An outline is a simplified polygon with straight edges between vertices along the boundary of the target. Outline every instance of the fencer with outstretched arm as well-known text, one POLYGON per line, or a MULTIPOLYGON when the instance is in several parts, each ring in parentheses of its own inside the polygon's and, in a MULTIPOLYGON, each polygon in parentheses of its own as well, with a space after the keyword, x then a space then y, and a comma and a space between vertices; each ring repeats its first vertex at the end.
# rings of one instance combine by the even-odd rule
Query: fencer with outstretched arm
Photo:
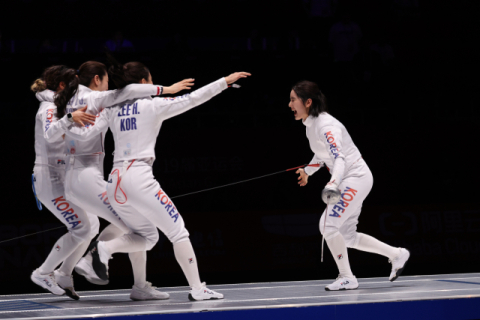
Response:
POLYGON ((320 224, 320 231, 325 239, 339 270, 339 277, 331 284, 326 286, 325 290, 346 290, 358 288, 358 281, 351 271, 346 247, 379 254, 388 257, 392 265, 390 281, 394 281, 401 273, 410 255, 407 249, 392 247, 368 235, 357 232, 358 219, 361 212, 362 203, 369 193, 373 184, 373 177, 371 172, 344 125, 328 113, 325 98, 315 83, 307 81, 303 81, 296 84, 291 90, 289 107, 293 110, 296 121, 301 119, 306 128, 306 133, 311 149, 314 154, 311 164, 319 164, 318 168, 310 167, 297 170, 299 185, 304 187, 308 182, 309 176, 316 172, 321 166, 325 165, 331 174, 331 178, 322 193, 322 198, 328 205, 321 217, 320 224))
MULTIPOLYGON (((227 88, 229 84, 249 75, 248 73, 235 73, 225 78, 222 78, 191 93, 180 97, 170 98, 136 99, 103 111, 97 123, 92 128, 70 128, 70 134, 81 135, 94 135, 107 125, 111 128, 115 142, 114 166, 108 181, 107 194, 115 210, 125 223, 132 229, 133 233, 107 242, 99 241, 91 251, 94 257, 93 266, 100 278, 108 279, 108 261, 111 255, 118 252, 150 251, 158 240, 157 228, 161 230, 173 244, 175 256, 183 271, 191 288, 189 298, 194 300, 221 299, 223 295, 207 288, 200 280, 196 259, 183 218, 176 207, 154 178, 152 172, 152 165, 155 159, 155 148, 157 137, 163 121, 180 114, 207 101, 227 88)), ((134 291, 153 296, 163 294, 151 290, 151 285, 145 280, 134 284, 134 291)), ((146 253, 143 260, 136 261, 146 266, 146 253)), ((79 135, 75 139, 82 139, 79 135)), ((168 298, 166 293, 163 298, 168 298)), ((152 82, 150 77, 147 81, 152 82)))
MULTIPOLYGON (((100 240, 110 240, 131 231, 118 216, 110 204, 105 190, 106 186, 103 174, 104 144, 106 129, 86 141, 78 141, 66 135, 64 144, 67 155, 66 160, 65 193, 66 199, 70 201, 87 212, 103 218, 111 223, 99 236, 100 240)), ((95 112, 116 103, 135 98, 159 94, 166 89, 152 84, 138 84, 126 87, 119 90, 105 91, 108 87, 108 74, 104 64, 93 61, 88 61, 80 66, 77 72, 65 74, 63 80, 66 87, 55 95, 55 103, 57 107, 56 115, 59 120, 44 133, 47 140, 54 139, 63 134, 62 125, 70 126, 69 113, 84 107, 86 103, 91 103, 94 107, 88 106, 86 111, 95 112)), ((103 285, 109 283, 96 278, 92 269, 88 269, 88 264, 78 263, 88 247, 90 241, 84 241, 60 267, 59 272, 69 277, 74 269, 92 283, 103 285)), ((180 90, 186 88, 185 86, 177 86, 180 90)), ((130 259, 137 253, 131 253, 130 259)))

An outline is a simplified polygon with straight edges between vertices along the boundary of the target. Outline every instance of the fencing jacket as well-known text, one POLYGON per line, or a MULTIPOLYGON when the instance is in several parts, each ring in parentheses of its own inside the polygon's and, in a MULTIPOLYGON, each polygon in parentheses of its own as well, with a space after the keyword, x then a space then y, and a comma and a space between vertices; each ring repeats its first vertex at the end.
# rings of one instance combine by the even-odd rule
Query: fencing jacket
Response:
POLYGON ((46 165, 56 167, 62 164, 65 164, 65 148, 62 135, 58 135, 54 137, 49 141, 46 141, 44 134, 57 120, 54 115, 56 112, 56 107, 49 97, 53 97, 54 92, 49 90, 45 90, 36 94, 37 99, 40 101, 40 106, 36 115, 35 124, 35 150, 36 156, 35 161, 35 165, 46 165))
POLYGON ((361 159, 361 155, 351 138, 344 125, 328 113, 322 113, 317 117, 309 116, 303 123, 306 127, 306 133, 311 149, 315 154, 310 164, 320 164, 320 167, 306 167, 305 171, 309 176, 316 172, 319 168, 325 164, 329 170, 332 176, 330 181, 338 186, 347 173, 349 168, 356 162, 361 159))
MULTIPOLYGON (((99 92, 100 91, 94 91, 80 84, 77 92, 67 105, 67 113, 73 112, 87 105, 87 112, 95 114, 99 117, 99 113, 103 108, 112 106, 125 101, 131 99, 154 95, 161 94, 162 90, 161 86, 142 84, 134 84, 126 86, 124 89, 99 92)), ((66 152, 70 155, 87 155, 104 152, 104 138, 108 127, 102 131, 98 132, 95 136, 91 136, 88 141, 79 141, 69 135, 69 131, 64 129, 70 126, 79 126, 70 122, 65 116, 48 129, 45 133, 45 137, 47 141, 54 140, 59 136, 66 134, 65 139, 66 152)), ((90 125, 85 126, 90 128, 90 125)))
POLYGON ((148 98, 132 100, 102 111, 94 126, 86 128, 73 127, 69 128, 67 124, 63 123, 64 129, 68 131, 68 135, 79 140, 85 140, 104 132, 109 126, 112 131, 115 143, 115 149, 114 162, 125 161, 136 159, 155 158, 155 146, 157 137, 163 121, 182 113, 209 100, 220 93, 228 87, 224 77, 189 94, 171 98, 148 98))

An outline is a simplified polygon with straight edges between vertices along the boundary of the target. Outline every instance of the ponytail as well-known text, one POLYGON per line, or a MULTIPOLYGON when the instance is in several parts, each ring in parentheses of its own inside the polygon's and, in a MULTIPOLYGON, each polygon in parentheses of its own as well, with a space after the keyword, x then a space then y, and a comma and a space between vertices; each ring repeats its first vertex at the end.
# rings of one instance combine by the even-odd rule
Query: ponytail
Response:
POLYGON ((309 110, 309 115, 316 117, 324 112, 328 114, 328 108, 326 103, 326 99, 323 93, 321 92, 316 83, 309 81, 301 81, 294 85, 292 89, 302 101, 304 104, 309 99, 313 100, 309 110))
POLYGON ((124 66, 117 61, 113 56, 113 55, 108 52, 106 52, 107 58, 107 60, 110 65, 108 69, 109 78, 115 85, 118 89, 125 87, 125 86, 129 84, 126 82, 125 77, 124 66))
POLYGON ((32 85, 31 86, 31 91, 36 92, 34 93, 43 91, 47 89, 45 82, 41 79, 36 79, 32 85))
POLYGON ((149 69, 141 62, 130 62, 123 65, 118 62, 109 52, 106 52, 108 62, 111 65, 108 70, 109 78, 115 85, 119 89, 123 88, 128 85, 134 83, 140 83, 142 79, 148 80, 150 73, 149 69))
POLYGON ((58 82, 62 82, 65 84, 65 88, 59 92, 55 95, 54 102, 57 107, 57 112, 56 116, 59 120, 65 115, 67 103, 71 100, 76 93, 78 89, 79 84, 79 80, 76 74, 76 70, 72 69, 68 69, 59 77, 58 82))

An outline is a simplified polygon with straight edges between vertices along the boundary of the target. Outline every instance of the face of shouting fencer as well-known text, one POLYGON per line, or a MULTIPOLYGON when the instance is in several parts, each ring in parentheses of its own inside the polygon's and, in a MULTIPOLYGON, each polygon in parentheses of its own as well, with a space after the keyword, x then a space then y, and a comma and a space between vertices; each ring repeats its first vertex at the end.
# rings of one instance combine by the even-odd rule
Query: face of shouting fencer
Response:
POLYGON ((293 89, 290 94, 290 101, 289 106, 290 108, 294 113, 295 120, 303 120, 303 121, 308 117, 309 113, 309 109, 312 102, 311 99, 308 99, 305 104, 303 102, 297 95, 293 89))

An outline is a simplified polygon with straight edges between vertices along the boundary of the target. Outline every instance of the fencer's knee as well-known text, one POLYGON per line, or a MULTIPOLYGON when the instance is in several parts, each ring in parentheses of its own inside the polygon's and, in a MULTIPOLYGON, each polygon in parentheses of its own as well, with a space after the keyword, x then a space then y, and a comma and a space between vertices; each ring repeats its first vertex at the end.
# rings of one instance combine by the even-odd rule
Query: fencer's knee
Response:
POLYGON ((176 232, 168 235, 169 240, 174 244, 185 241, 189 240, 189 234, 185 227, 182 228, 176 232))
POLYGON ((90 240, 91 230, 89 221, 88 220, 84 222, 82 220, 81 223, 69 230, 75 240, 79 243, 90 240))
POLYGON ((346 246, 346 247, 351 248, 356 248, 358 243, 359 234, 356 232, 352 232, 354 233, 345 234, 343 235, 346 246))
POLYGON ((146 250, 148 251, 152 249, 156 244, 158 242, 159 238, 158 230, 155 230, 155 232, 153 232, 146 237, 147 242, 146 245, 146 250))
POLYGON ((340 233, 339 230, 334 228, 328 228, 328 226, 325 230, 325 233, 323 234, 326 241, 327 241, 341 234, 340 233))
POLYGON ((99 220, 97 216, 93 216, 95 217, 89 217, 90 227, 90 233, 89 238, 92 239, 99 233, 100 225, 100 224, 99 220))

